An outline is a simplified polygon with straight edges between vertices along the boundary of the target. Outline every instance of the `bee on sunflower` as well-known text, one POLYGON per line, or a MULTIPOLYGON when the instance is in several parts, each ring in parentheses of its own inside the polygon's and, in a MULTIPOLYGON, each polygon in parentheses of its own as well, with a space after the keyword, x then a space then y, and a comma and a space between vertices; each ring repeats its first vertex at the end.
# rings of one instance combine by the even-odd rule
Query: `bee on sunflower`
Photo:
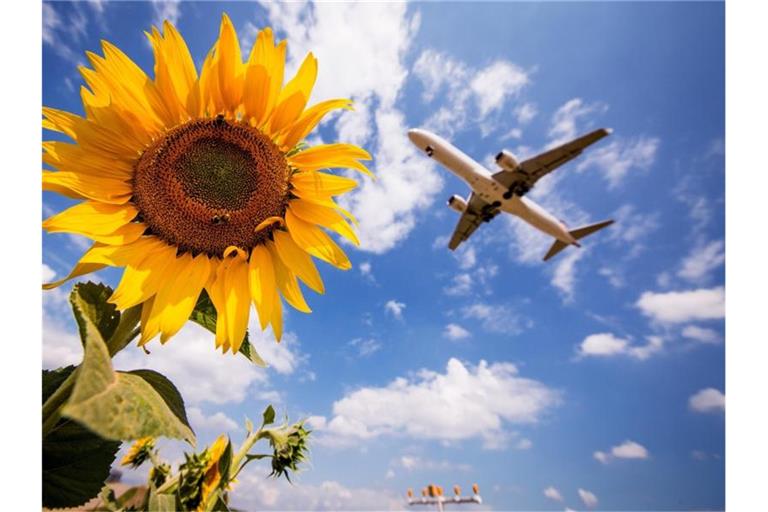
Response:
POLYGON ((244 62, 237 35, 228 15, 223 15, 218 38, 198 72, 183 37, 169 22, 147 34, 155 54, 154 80, 114 45, 102 41, 103 56, 86 53, 91 66, 79 68, 87 86, 81 92, 85 117, 52 108, 43 108, 43 127, 69 136, 74 142, 43 141, 43 161, 55 170, 43 170, 43 189, 82 201, 42 222, 48 233, 75 233, 94 241, 66 278, 43 286, 48 289, 108 266, 125 268, 110 301, 122 310, 141 304, 141 346, 159 335, 162 344, 178 332, 188 319, 203 289, 217 310, 216 347, 236 354, 244 337, 253 301, 262 330, 271 325, 278 342, 282 332, 282 299, 299 311, 310 312, 298 282, 321 294, 325 289, 312 257, 344 270, 351 268, 350 260, 324 229, 328 229, 358 245, 352 215, 338 206, 333 198, 358 186, 354 179, 321 171, 333 168, 350 168, 372 175, 361 161, 371 159, 366 150, 350 144, 338 143, 308 147, 302 142, 329 111, 352 108, 349 99, 330 99, 306 108, 317 74, 317 59, 309 53, 293 78, 284 84, 286 41, 277 43, 270 28, 261 29, 247 58, 244 62))

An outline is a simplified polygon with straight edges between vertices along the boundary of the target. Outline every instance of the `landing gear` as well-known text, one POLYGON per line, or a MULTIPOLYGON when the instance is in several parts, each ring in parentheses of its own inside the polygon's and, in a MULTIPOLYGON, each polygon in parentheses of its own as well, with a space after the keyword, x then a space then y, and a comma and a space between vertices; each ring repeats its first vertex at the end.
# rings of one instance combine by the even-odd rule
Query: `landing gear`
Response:
POLYGON ((426 154, 430 157, 432 157, 434 153, 434 148, 428 145, 425 149, 426 154))
POLYGON ((503 194, 503 198, 507 200, 511 199, 515 195, 521 197, 529 191, 531 187, 524 183, 516 183, 508 190, 503 194))

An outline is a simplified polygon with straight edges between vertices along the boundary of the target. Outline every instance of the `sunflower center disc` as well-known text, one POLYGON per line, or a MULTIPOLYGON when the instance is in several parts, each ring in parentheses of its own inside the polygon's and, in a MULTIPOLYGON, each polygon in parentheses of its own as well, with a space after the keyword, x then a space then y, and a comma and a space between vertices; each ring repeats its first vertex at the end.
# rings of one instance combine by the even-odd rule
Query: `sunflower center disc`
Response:
POLYGON ((288 167, 282 152, 262 132, 247 125, 218 119, 192 121, 171 130, 145 150, 136 164, 134 182, 134 201, 151 233, 184 251, 220 256, 228 246, 233 245, 247 249, 265 241, 271 228, 255 232, 256 227, 268 217, 284 216, 287 200, 288 167))

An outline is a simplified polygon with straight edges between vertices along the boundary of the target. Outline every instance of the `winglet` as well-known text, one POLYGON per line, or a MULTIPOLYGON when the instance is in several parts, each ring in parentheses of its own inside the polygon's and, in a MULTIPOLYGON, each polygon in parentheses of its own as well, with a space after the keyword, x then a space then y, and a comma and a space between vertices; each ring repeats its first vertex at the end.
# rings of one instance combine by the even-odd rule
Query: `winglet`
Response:
MULTIPOLYGON (((614 220, 608 220, 574 229, 569 231, 570 235, 576 240, 583 238, 614 223, 614 220)), ((570 244, 556 239, 555 241, 546 254, 543 259, 545 262, 560 252, 570 244)), ((580 248, 580 244, 574 242, 573 244, 580 248)))

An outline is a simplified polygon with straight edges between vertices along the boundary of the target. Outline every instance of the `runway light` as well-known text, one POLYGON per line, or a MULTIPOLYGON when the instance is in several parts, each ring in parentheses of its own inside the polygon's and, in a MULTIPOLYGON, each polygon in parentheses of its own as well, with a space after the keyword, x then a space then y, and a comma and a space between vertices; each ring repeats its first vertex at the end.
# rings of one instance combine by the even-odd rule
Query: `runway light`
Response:
POLYGON ((479 493, 479 488, 478 484, 474 483, 472 486, 472 488, 474 495, 478 495, 479 493))
POLYGON ((442 486, 437 486, 437 495, 439 496, 443 496, 443 490, 442 486))
POLYGON ((412 498, 413 498, 413 490, 410 488, 408 488, 407 491, 407 495, 409 499, 412 498))
POLYGON ((423 497, 426 497, 428 493, 426 487, 424 487, 423 489, 422 487, 421 493, 423 497))
POLYGON ((458 496, 461 494, 461 490, 459 485, 454 485, 453 489, 456 496, 458 496))

